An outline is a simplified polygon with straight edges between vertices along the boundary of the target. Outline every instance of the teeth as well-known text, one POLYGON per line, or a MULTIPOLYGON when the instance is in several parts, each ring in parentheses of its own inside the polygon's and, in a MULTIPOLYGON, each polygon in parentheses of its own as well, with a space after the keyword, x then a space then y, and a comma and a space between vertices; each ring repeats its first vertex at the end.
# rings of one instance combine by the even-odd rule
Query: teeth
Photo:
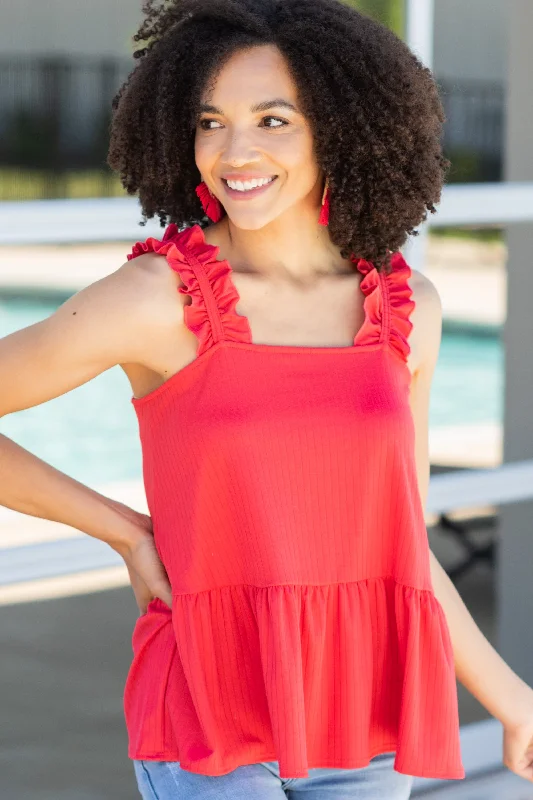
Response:
POLYGON ((241 181, 235 181, 227 180, 227 184, 231 189, 243 192, 248 191, 255 188, 266 185, 271 182, 272 182, 273 178, 262 178, 243 182, 241 181))

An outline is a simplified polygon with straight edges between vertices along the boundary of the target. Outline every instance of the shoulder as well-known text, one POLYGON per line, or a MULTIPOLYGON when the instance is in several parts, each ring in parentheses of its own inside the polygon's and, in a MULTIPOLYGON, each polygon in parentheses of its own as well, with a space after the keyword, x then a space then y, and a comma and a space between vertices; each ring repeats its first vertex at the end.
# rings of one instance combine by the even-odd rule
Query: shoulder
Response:
POLYGON ((436 364, 440 348, 442 329, 442 302, 436 286, 425 274, 411 267, 411 274, 409 278, 409 284, 411 291, 411 299, 415 302, 410 317, 413 327, 410 335, 411 353, 411 372, 423 370, 432 372, 436 364))
POLYGON ((77 293, 75 300, 77 313, 82 313, 85 319, 94 321, 94 329, 91 335, 95 337, 104 336, 110 347, 116 347, 118 363, 128 361, 144 363, 151 358, 151 349, 159 346, 166 335, 179 329, 183 322, 184 296, 177 291, 181 282, 178 274, 170 268, 164 256, 153 253, 147 253, 131 260, 127 260, 114 271, 77 293))
POLYGON ((128 259, 121 267, 125 281, 138 288, 146 287, 147 283, 153 286, 173 282, 180 282, 178 273, 171 269, 164 252, 148 251, 128 259))
POLYGON ((409 268, 411 273, 409 280, 409 284, 412 291, 412 298, 418 306, 424 313, 441 311, 441 299, 436 286, 427 275, 413 268, 409 268))
POLYGON ((170 268, 164 256, 153 253, 147 253, 124 263, 113 273, 104 279, 117 311, 122 308, 125 314, 129 314, 132 322, 148 321, 153 318, 161 317, 167 311, 175 309, 177 305, 182 305, 181 296, 176 290, 181 283, 179 275, 170 268))

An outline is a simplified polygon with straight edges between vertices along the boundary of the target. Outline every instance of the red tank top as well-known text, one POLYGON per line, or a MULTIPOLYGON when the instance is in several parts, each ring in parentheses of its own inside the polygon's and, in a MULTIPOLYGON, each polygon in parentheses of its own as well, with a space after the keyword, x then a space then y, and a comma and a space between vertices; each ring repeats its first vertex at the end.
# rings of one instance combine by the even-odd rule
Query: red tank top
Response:
POLYGON ((378 753, 395 750, 395 770, 418 777, 463 778, 453 651, 445 616, 431 586, 428 539, 415 468, 414 425, 409 404, 408 335, 412 327, 411 270, 399 252, 394 254, 392 274, 379 273, 369 262, 351 257, 362 276, 365 320, 349 348, 254 344, 247 318, 235 312, 239 297, 228 261, 216 259, 220 248, 208 244, 198 224, 181 232, 171 223, 161 241, 151 237, 135 245, 128 260, 150 250, 164 255, 185 284, 177 289, 192 299, 184 308, 184 322, 198 338, 197 357, 147 396, 130 399, 137 415, 143 456, 143 476, 156 545, 172 586, 172 609, 156 597, 136 622, 132 637, 133 657, 123 693, 130 759, 178 761, 184 770, 212 776, 228 773, 240 765, 277 760, 281 778, 306 777, 310 767, 362 768, 378 753))

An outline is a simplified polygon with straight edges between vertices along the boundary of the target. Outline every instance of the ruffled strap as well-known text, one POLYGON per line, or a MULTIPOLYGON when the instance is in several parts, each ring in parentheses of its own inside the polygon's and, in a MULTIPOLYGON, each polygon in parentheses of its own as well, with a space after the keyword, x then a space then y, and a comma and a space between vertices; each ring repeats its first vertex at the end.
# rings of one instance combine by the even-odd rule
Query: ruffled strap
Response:
POLYGON ((351 260, 363 277, 360 283, 360 289, 364 296, 364 322, 355 336, 354 346, 364 346, 377 344, 383 340, 385 331, 383 321, 383 299, 379 274, 374 265, 369 261, 352 255, 351 260))
POLYGON ((412 270, 399 251, 391 255, 391 273, 378 272, 372 262, 352 255, 351 259, 363 277, 359 286, 365 298, 364 303, 365 319, 363 325, 356 335, 354 345, 372 345, 383 341, 406 362, 410 351, 410 346, 408 338, 412 328, 410 314, 415 305, 411 298, 412 292, 409 282, 412 270))
POLYGON ((247 318, 236 313, 235 307, 240 298, 231 278, 232 269, 227 260, 217 260, 219 248, 206 242, 202 228, 197 224, 180 232, 175 223, 171 223, 166 229, 161 241, 149 236, 145 241, 136 243, 127 257, 128 261, 146 252, 154 252, 165 255, 170 267, 178 273, 184 285, 177 289, 182 294, 189 294, 192 302, 184 307, 184 323, 197 337, 199 343, 197 353, 197 357, 221 340, 227 340, 241 342, 251 342, 251 331, 247 318))
POLYGON ((411 351, 409 340, 409 335, 413 326, 410 316, 416 304, 412 298, 412 291, 409 281, 412 274, 410 266, 399 251, 392 255, 391 260, 392 270, 388 275, 384 275, 387 286, 389 314, 388 329, 388 343, 392 350, 398 354, 402 360, 406 361, 411 351))

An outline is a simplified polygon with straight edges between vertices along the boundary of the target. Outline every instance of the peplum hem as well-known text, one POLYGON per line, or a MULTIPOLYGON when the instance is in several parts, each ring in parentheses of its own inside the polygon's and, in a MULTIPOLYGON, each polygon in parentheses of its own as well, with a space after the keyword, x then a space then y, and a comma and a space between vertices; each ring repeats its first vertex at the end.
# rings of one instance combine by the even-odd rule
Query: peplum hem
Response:
POLYGON ((207 244, 202 228, 198 225, 194 225, 180 232, 175 223, 171 223, 165 230, 162 241, 149 236, 145 241, 138 241, 127 256, 127 261, 147 252, 155 252, 166 256, 169 266, 178 273, 184 285, 178 288, 179 293, 191 295, 191 303, 184 306, 184 323, 195 334, 198 340, 197 357, 221 339, 230 341, 251 343, 251 331, 248 319, 236 313, 236 305, 240 298, 231 278, 232 268, 227 260, 217 260, 219 246, 207 244), (211 289, 215 299, 208 292, 202 292, 203 280, 211 289), (209 300, 206 304, 206 296, 209 300))
POLYGON ((458 707, 453 653, 444 612, 432 591, 398 584, 393 577, 380 577, 358 581, 320 585, 286 584, 262 587, 241 584, 185 594, 174 594, 172 611, 158 597, 151 601, 147 613, 137 620, 132 638, 134 656, 125 687, 124 707, 129 737, 129 758, 178 761, 183 769, 206 775, 222 775, 243 764, 277 759, 281 778, 306 777, 312 767, 361 768, 379 753, 395 751, 395 770, 418 777, 461 779, 465 775, 460 752, 458 707))

